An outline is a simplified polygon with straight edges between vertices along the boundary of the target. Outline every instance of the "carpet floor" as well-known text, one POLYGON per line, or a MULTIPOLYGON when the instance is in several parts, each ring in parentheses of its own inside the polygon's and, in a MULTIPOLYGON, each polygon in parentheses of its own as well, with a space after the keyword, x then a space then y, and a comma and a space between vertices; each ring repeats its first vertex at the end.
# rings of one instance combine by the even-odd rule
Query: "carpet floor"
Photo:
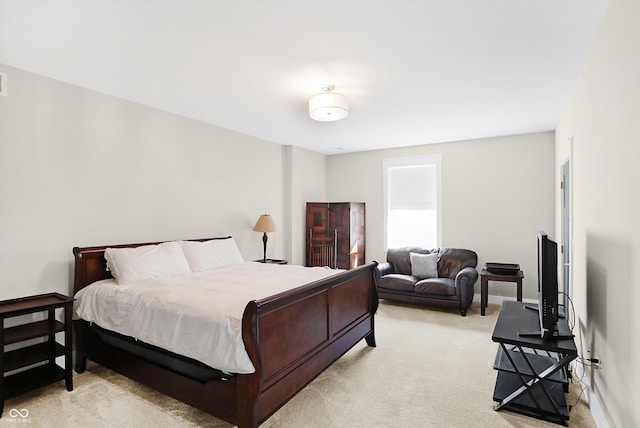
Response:
MULTIPOLYGON (((395 427, 557 427, 557 425, 507 411, 495 412, 492 398, 496 374, 492 367, 498 345, 490 340, 499 309, 499 305, 488 305, 486 316, 480 316, 479 304, 474 303, 466 317, 460 317, 459 312, 381 302, 376 318, 376 348, 369 348, 363 340, 324 372, 265 422, 261 427, 395 427)), ((63 381, 6 401, 0 427, 28 425, 32 427, 155 427, 231 427, 227 423, 132 381, 90 361, 84 374, 74 374, 74 391, 66 392, 63 381)), ((566 403, 572 405, 569 426, 587 428, 596 427, 578 381, 571 383, 566 403)))

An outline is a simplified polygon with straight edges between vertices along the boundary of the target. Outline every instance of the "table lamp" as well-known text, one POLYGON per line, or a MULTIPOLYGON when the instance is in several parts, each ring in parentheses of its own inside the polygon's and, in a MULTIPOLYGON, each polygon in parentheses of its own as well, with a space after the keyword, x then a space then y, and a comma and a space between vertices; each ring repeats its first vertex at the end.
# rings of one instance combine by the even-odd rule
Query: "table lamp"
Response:
POLYGON ((267 236, 267 232, 275 232, 275 226, 273 220, 271 216, 267 214, 262 214, 259 218, 254 227, 253 230, 257 232, 263 232, 263 238, 264 250, 263 261, 265 264, 267 260, 266 255, 267 242, 268 238, 267 236))

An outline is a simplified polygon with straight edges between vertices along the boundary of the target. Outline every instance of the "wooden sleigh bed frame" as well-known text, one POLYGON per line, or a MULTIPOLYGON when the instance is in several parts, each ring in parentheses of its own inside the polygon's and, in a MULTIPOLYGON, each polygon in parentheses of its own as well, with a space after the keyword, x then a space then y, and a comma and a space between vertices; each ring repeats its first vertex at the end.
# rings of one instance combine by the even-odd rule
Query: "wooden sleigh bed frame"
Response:
MULTIPOLYGON (((85 370, 87 358, 183 402, 242 428, 257 427, 341 356, 364 338, 369 346, 375 347, 374 316, 378 306, 378 297, 373 278, 377 262, 371 263, 264 299, 250 301, 245 308, 242 321, 242 335, 246 350, 256 370, 251 374, 234 375, 225 380, 208 379, 190 375, 190 370, 176 370, 174 365, 165 361, 174 357, 179 364, 193 365, 197 371, 203 368, 201 363, 184 362, 185 358, 166 351, 151 348, 151 356, 131 348, 142 346, 132 340, 104 340, 104 334, 97 334, 94 327, 82 320, 75 321, 76 337, 76 372, 81 373, 85 370), (153 354, 160 354, 161 358, 156 359, 153 354)), ((135 247, 159 242, 134 244, 73 248, 75 259, 74 294, 92 282, 112 277, 106 268, 104 252, 107 247, 115 248, 135 247)))

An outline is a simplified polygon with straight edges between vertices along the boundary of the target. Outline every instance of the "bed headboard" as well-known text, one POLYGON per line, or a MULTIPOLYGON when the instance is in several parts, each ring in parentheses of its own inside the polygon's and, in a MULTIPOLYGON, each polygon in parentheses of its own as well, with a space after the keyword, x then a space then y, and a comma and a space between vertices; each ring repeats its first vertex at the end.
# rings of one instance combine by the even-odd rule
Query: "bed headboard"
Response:
MULTIPOLYGON (((75 260, 74 289, 74 294, 86 286, 96 281, 113 277, 107 269, 106 262, 104 255, 106 248, 132 248, 147 245, 152 245, 159 244, 166 241, 155 242, 124 244, 87 247, 74 247, 73 252, 75 260)), ((213 239, 227 239, 232 237, 230 236, 223 237, 196 239, 192 239, 188 241, 197 241, 201 242, 213 239)))

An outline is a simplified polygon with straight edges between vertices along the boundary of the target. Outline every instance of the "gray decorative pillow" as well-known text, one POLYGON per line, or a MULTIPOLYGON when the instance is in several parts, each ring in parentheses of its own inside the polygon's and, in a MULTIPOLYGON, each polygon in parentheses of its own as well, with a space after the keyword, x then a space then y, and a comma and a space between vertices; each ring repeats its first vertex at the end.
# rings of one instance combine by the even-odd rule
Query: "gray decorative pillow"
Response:
POLYGON ((438 259, 438 253, 426 254, 422 254, 410 252, 410 256, 412 275, 418 278, 424 279, 425 278, 434 278, 438 277, 437 267, 438 259))

